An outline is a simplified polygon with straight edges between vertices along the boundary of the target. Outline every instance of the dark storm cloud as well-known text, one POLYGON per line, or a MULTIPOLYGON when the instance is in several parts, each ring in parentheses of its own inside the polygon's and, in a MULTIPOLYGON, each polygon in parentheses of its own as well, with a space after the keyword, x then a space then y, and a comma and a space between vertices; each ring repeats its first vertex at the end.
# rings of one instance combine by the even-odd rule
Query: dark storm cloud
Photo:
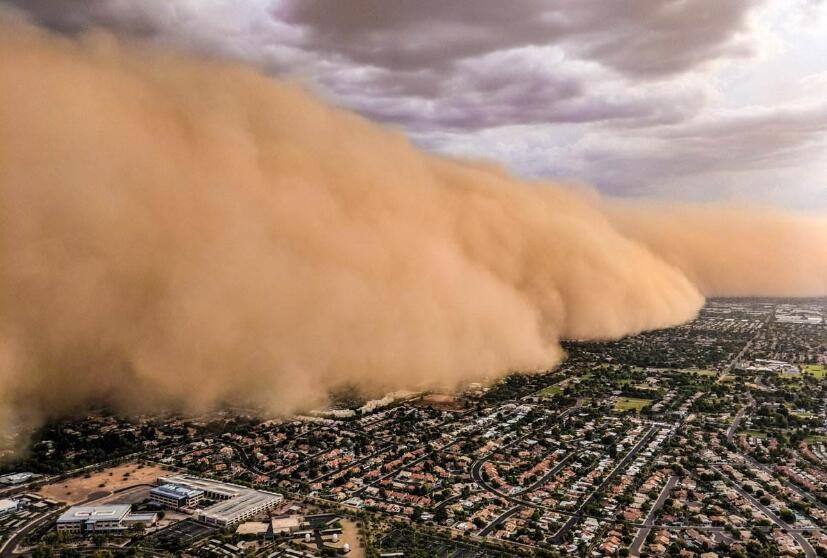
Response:
MULTIPOLYGON (((307 32, 301 46, 310 51, 343 56, 356 63, 401 71, 449 66, 458 60, 522 46, 560 44, 574 56, 595 61, 632 76, 670 74, 685 71, 701 63, 724 56, 742 56, 750 51, 740 36, 748 11, 762 0, 735 0, 714 3, 707 0, 616 0, 607 3, 601 0, 512 0, 506 5, 500 0, 476 0, 472 7, 462 0, 424 0, 389 2, 382 0, 352 0, 334 3, 323 0, 268 0, 234 4, 231 9, 243 11, 253 7, 266 9, 272 19, 299 27, 307 32)), ((35 21, 58 30, 75 31, 101 25, 119 32, 147 36, 169 32, 188 19, 200 19, 199 10, 208 13, 217 6, 186 1, 68 0, 2 0, 27 12, 35 21)))
POLYGON ((706 103, 706 90, 640 91, 649 81, 671 76, 724 56, 742 56, 749 51, 738 38, 752 1, 714 4, 700 0, 677 2, 622 0, 616 2, 519 0, 508 4, 493 0, 476 1, 471 11, 466 3, 456 1, 390 2, 369 0, 341 3, 289 0, 272 11, 275 18, 292 23, 304 31, 302 47, 340 61, 341 66, 361 68, 353 87, 346 72, 335 72, 321 78, 327 88, 341 103, 379 120, 405 125, 408 129, 476 129, 520 124, 623 121, 627 126, 671 123, 691 117, 706 103))
POLYGON ((459 0, 421 0, 414 2, 389 2, 381 0, 355 0, 347 2, 329 2, 322 0, 289 0, 273 14, 307 28, 314 46, 343 54, 358 62, 388 68, 421 68, 450 64, 456 60, 514 47, 554 43, 561 44, 586 58, 601 62, 621 72, 637 75, 668 74, 687 70, 700 63, 725 55, 741 55, 747 50, 738 40, 738 33, 750 8, 759 2, 752 0, 734 0, 726 2, 710 2, 706 0, 617 0, 610 2, 595 0, 513 0, 505 4, 499 0, 476 0, 471 8, 467 2, 459 0))
POLYGON ((174 21, 176 10, 173 4, 154 1, 146 2, 131 2, 119 0, 3 0, 5 4, 14 6, 28 14, 33 21, 50 28, 66 32, 76 32, 85 30, 92 26, 102 26, 115 31, 122 31, 133 35, 144 36, 152 36, 166 25, 174 21))
POLYGON ((37 21, 52 28, 75 31, 101 25, 123 35, 154 36, 159 40, 255 62, 279 75, 293 75, 322 87, 330 98, 369 116, 415 129, 431 128, 476 129, 516 124, 637 120, 639 124, 666 123, 688 118, 703 106, 705 91, 639 91, 650 76, 661 77, 683 72, 711 59, 745 52, 736 39, 753 0, 709 4, 706 0, 667 2, 660 0, 618 0, 608 4, 591 0, 515 0, 505 8, 500 0, 478 0, 473 5, 453 0, 323 2, 319 0, 254 0, 228 8, 220 3, 102 0, 9 0, 37 21))
MULTIPOLYGON (((355 110, 372 119, 402 127, 422 146, 448 153, 500 160, 523 175, 561 176, 594 182, 603 190, 623 194, 655 191, 669 181, 712 172, 792 167, 817 156, 824 135, 823 116, 813 104, 743 108, 737 99, 729 113, 719 110, 723 95, 718 72, 721 60, 744 62, 768 43, 756 30, 756 17, 774 5, 768 0, 511 0, 476 0, 472 3, 456 0, 235 0, 0 0, 0 5, 13 6, 35 23, 70 34, 101 27, 121 36, 149 39, 161 45, 250 62, 272 75, 300 82, 334 103, 355 110)), ((811 21, 817 17, 815 3, 802 0, 784 8, 791 13, 798 9, 811 21)))
POLYGON ((721 2, 710 2, 706 0, 623 0, 611 2, 596 0, 570 0, 561 11, 571 22, 573 41, 572 50, 592 59, 598 60, 620 72, 637 76, 671 74, 688 70, 702 63, 724 57, 741 57, 751 54, 751 49, 741 36, 749 10, 762 2, 755 0, 736 0, 721 2))
POLYGON ((708 94, 702 84, 691 84, 686 87, 666 87, 662 84, 639 83, 632 87, 623 80, 604 80, 604 71, 592 64, 567 60, 556 47, 525 47, 457 61, 450 71, 435 69, 396 71, 375 67, 344 68, 322 74, 320 81, 338 102, 374 119, 404 125, 409 131, 438 130, 476 130, 501 126, 553 123, 619 122, 626 126, 634 126, 675 123, 690 117, 703 107, 708 94))

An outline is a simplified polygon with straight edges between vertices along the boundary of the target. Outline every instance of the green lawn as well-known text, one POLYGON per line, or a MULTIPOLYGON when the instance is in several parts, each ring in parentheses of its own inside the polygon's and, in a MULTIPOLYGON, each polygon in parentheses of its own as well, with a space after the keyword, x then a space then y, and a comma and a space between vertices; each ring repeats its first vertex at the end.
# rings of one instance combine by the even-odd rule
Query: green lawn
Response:
POLYGON ((767 434, 765 432, 754 430, 746 430, 742 432, 748 436, 760 438, 767 438, 767 434))
POLYGON ((660 391, 660 387, 643 384, 639 384, 632 386, 637 390, 646 392, 650 392, 654 395, 657 395, 660 391))
POLYGON ((638 412, 642 409, 651 404, 652 400, 648 399, 632 398, 628 397, 616 398, 614 409, 617 411, 621 411, 634 410, 638 412))
POLYGON ((544 397, 550 397, 562 393, 563 389, 557 385, 551 385, 537 392, 536 395, 544 397))
POLYGON ((784 383, 784 389, 792 391, 799 391, 802 389, 803 383, 800 377, 796 377, 792 378, 788 377, 779 377, 784 383))
POLYGON ((811 375, 819 379, 824 379, 827 375, 827 367, 822 364, 807 364, 802 366, 804 373, 811 375))

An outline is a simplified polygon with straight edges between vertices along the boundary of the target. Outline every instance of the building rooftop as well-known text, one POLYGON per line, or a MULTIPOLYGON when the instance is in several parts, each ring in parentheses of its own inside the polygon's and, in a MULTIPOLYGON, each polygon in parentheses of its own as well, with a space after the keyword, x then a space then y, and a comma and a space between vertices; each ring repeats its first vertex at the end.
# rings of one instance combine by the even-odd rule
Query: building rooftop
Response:
POLYGON ((14 500, 8 499, 0 499, 0 512, 16 509, 18 503, 14 500))
POLYGON ((156 494, 172 498, 189 498, 204 494, 204 491, 199 489, 189 487, 177 484, 163 484, 163 485, 152 488, 150 492, 152 494, 156 494))
POLYGON ((271 523, 273 530, 278 531, 285 529, 298 529, 303 521, 304 518, 300 515, 293 515, 289 516, 272 518, 271 523))
POLYGON ((177 486, 210 493, 219 494, 226 498, 233 498, 250 489, 242 486, 185 475, 170 477, 161 477, 157 480, 164 486, 177 486))
POLYGON ((169 485, 192 490, 200 490, 209 495, 217 494, 227 498, 199 511, 203 516, 225 522, 232 523, 252 508, 279 502, 284 498, 280 495, 273 493, 251 489, 243 486, 190 476, 183 475, 172 477, 160 477, 157 482, 163 483, 161 487, 169 485))
POLYGON ((154 512, 141 512, 137 513, 131 513, 124 519, 134 522, 152 522, 157 518, 158 514, 154 512))
POLYGON ((27 472, 22 472, 20 473, 14 473, 0 476, 0 484, 4 484, 11 485, 20 484, 29 480, 37 476, 33 473, 27 472))
POLYGON ((203 516, 210 517, 231 522, 252 508, 279 501, 283 498, 280 495, 252 490, 249 490, 232 499, 221 501, 203 510, 203 516))
POLYGON ((258 522, 246 522, 240 524, 236 530, 236 534, 241 535, 255 535, 264 534, 268 531, 269 527, 268 523, 258 522))
POLYGON ((57 520, 58 523, 83 521, 97 521, 120 520, 129 513, 132 506, 128 505, 81 506, 74 506, 65 511, 57 520))

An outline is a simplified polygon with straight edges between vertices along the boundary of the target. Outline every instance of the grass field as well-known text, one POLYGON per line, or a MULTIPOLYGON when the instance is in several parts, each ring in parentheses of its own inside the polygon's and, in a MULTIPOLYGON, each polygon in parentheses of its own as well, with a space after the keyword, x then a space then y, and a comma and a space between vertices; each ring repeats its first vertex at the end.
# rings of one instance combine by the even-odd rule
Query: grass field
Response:
POLYGON ((537 392, 536 395, 544 397, 550 397, 562 393, 563 389, 557 385, 551 385, 537 392))
POLYGON ((721 383, 726 383, 734 381, 737 377, 733 375, 723 375, 719 378, 718 382, 721 383))
POLYGON ((784 389, 792 391, 798 391, 802 389, 803 383, 801 376, 793 377, 781 376, 776 377, 784 383, 784 389))
POLYGON ((827 366, 820 364, 808 364, 806 365, 802 365, 802 368, 805 373, 819 379, 824 379, 827 375, 827 366))
POLYGON ((660 389, 658 387, 647 384, 634 384, 633 386, 635 389, 654 392, 656 392, 660 389))
POLYGON ((634 410, 638 412, 652 403, 652 400, 646 399, 623 397, 616 399, 614 407, 616 411, 623 411, 634 410))
POLYGON ((767 438, 767 434, 761 431, 753 430, 745 430, 744 432, 747 436, 759 438, 767 438))

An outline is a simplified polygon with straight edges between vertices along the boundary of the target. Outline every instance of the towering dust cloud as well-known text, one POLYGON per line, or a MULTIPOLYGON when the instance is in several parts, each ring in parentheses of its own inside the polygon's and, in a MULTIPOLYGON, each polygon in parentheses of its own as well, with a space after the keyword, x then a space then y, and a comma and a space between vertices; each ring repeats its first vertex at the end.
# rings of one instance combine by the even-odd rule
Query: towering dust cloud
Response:
POLYGON ((323 403, 327 391, 348 383, 372 393, 490 380, 508 372, 547 369, 559 361, 559 338, 610 338, 692 319, 706 295, 826 294, 827 290, 827 235, 824 220, 725 208, 627 207, 582 190, 545 183, 523 183, 494 168, 448 160, 419 152, 402 137, 245 68, 163 54, 98 36, 71 40, 12 25, 0 32, 0 423, 33 421, 99 400, 128 411, 159 408, 205 408, 228 401, 259 405, 277 414, 323 403))

